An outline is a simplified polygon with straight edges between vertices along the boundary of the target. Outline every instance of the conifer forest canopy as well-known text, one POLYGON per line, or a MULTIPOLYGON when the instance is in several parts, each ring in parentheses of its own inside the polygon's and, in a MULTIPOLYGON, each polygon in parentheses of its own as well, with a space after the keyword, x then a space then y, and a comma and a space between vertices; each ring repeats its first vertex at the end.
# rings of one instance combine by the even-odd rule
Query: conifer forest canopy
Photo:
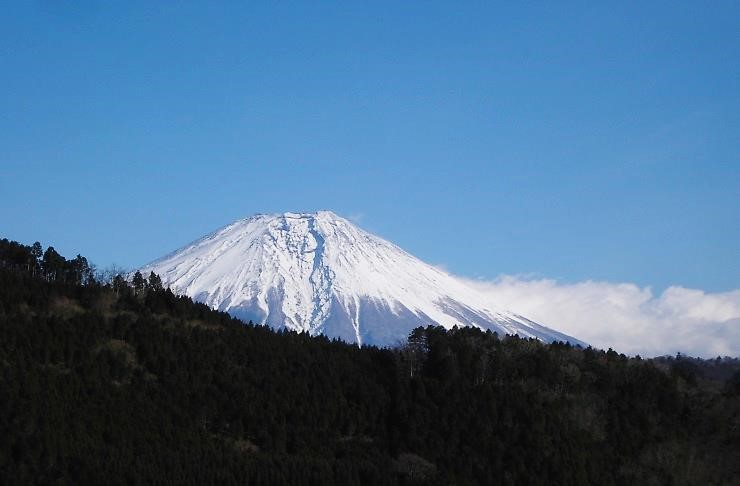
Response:
POLYGON ((366 347, 244 323, 165 289, 157 275, 135 275, 133 279, 99 273, 82 255, 68 260, 52 248, 0 240, 0 484, 164 484, 337 485, 366 484, 737 484, 740 471, 740 365, 734 357, 703 360, 681 356, 647 359, 556 342, 551 344, 467 328, 448 331, 434 327, 414 329, 406 343, 394 348, 366 347))

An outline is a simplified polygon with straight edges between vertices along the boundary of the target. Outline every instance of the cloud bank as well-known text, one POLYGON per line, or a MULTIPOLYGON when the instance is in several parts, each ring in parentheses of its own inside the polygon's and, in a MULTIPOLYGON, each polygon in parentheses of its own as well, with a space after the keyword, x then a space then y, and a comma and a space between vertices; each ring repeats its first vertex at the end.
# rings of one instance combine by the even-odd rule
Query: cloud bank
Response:
POLYGON ((672 286, 657 296, 650 288, 641 288, 634 284, 589 281, 567 285, 550 279, 530 279, 513 276, 502 276, 494 281, 466 280, 489 296, 493 305, 513 311, 542 324, 587 342, 595 347, 606 349, 610 347, 620 352, 646 357, 678 353, 709 358, 719 356, 740 356, 740 290, 718 293, 707 293, 701 290, 672 286))

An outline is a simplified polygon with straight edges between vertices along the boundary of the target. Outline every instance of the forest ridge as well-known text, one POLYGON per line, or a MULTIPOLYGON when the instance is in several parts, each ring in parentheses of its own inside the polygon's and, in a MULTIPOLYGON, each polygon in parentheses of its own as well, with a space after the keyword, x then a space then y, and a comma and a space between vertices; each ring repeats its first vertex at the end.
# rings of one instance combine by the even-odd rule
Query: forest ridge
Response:
POLYGON ((0 482, 19 484, 622 484, 735 484, 740 474, 740 366, 737 359, 698 360, 684 357, 647 359, 560 343, 551 344, 472 329, 416 328, 405 345, 394 348, 356 347, 339 341, 247 324, 163 288, 157 275, 139 275, 129 284, 121 274, 102 280, 82 255, 68 260, 51 248, 0 240, 0 433, 0 482))

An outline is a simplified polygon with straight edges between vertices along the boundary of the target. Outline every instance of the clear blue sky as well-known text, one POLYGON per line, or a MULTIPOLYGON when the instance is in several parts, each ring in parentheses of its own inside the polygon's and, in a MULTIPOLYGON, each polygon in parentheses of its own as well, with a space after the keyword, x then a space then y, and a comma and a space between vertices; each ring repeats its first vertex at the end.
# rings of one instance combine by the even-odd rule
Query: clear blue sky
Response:
POLYGON ((233 220, 260 212, 334 210, 424 259, 460 275, 491 278, 501 273, 532 274, 573 282, 588 279, 633 282, 661 289, 674 283, 713 291, 740 288, 740 2, 540 2, 442 2, 264 2, 48 2, 5 2, 0 21, 0 236, 30 243, 37 239, 69 256, 80 252, 99 265, 141 265, 233 220))

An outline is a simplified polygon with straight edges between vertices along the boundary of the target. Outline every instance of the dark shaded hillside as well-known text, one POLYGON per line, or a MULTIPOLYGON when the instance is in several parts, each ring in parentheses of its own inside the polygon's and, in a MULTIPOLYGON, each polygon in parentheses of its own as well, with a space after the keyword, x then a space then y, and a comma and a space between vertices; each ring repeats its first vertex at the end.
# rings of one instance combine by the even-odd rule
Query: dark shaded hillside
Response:
POLYGON ((46 265, 36 249, 2 240, 0 250, 0 484, 418 484, 733 484, 740 473, 740 376, 737 362, 676 359, 649 360, 629 359, 613 351, 586 350, 464 329, 446 332, 438 328, 416 329, 402 350, 367 348, 249 325, 160 288, 156 278, 127 284, 118 278, 105 286, 95 281, 86 262, 53 258, 46 265))

